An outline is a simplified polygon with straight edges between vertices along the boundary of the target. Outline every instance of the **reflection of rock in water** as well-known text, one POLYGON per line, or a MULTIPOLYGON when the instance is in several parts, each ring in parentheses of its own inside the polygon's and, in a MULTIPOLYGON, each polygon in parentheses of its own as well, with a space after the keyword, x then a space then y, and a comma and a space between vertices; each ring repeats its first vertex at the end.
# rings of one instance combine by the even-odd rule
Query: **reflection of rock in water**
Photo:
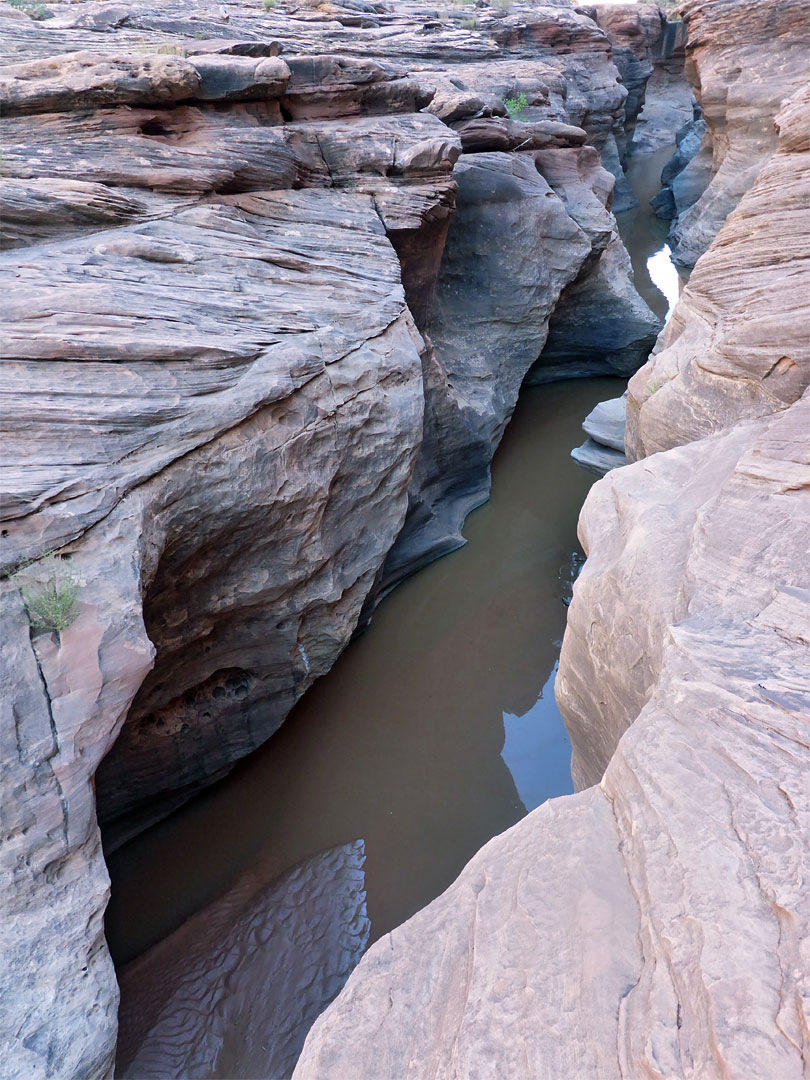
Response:
POLYGON ((356 840, 313 857, 277 879, 268 882, 261 866, 251 868, 220 898, 187 920, 179 929, 124 968, 119 976, 122 996, 116 1076, 141 1080, 210 1077, 281 1077, 290 1075, 312 1022, 344 984, 366 947, 370 926, 366 913, 363 840, 356 840))

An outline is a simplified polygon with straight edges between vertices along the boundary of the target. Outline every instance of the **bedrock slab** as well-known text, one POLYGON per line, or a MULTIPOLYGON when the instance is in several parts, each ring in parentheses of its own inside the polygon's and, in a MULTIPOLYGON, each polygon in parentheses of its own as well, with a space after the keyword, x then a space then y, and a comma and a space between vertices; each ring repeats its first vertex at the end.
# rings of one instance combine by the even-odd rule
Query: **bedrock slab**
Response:
POLYGON ((627 1080, 641 1076, 744 1080, 801 1079, 810 1058, 806 1040, 810 961, 810 905, 803 884, 810 872, 808 771, 810 758, 810 568, 795 556, 810 542, 810 465, 807 458, 808 395, 789 409, 613 472, 594 487, 583 512, 582 534, 590 558, 574 590, 557 691, 574 739, 578 781, 599 786, 546 804, 481 850, 446 893, 370 949, 333 1005, 314 1024, 294 1074, 295 1080, 348 1076, 363 1080, 508 1076, 517 1080, 627 1080))

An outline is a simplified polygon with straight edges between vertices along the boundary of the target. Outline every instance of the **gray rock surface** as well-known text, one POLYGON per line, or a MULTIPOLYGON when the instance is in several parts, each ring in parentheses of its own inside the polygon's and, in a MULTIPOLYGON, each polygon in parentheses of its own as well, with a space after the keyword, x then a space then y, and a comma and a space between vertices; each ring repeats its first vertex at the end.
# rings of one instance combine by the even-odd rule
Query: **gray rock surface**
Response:
POLYGON ((709 142, 706 137, 706 126, 699 106, 695 105, 693 115, 676 133, 677 149, 661 173, 661 189, 651 202, 658 216, 665 220, 673 220, 695 203, 711 180, 711 155, 709 142))
POLYGON ((626 404, 627 394, 599 402, 583 422, 583 428, 587 435, 604 446, 624 452, 626 419, 626 404))
POLYGON ((600 476, 627 463, 624 449, 626 418, 626 394, 619 397, 606 400, 597 404, 583 422, 582 427, 588 437, 582 445, 570 451, 572 458, 579 464, 600 476))
POLYGON ((621 467, 628 462, 623 451, 616 450, 601 443, 594 439, 589 437, 582 444, 571 451, 571 456, 579 465, 600 476, 604 475, 613 469, 621 467))
MULTIPOLYGON (((459 187, 456 218, 449 231, 427 334, 431 346, 425 365, 425 434, 409 495, 409 516, 385 567, 382 588, 389 586, 425 562, 464 543, 460 530, 467 513, 488 496, 490 460, 515 406, 521 385, 545 344, 550 318, 563 290, 575 280, 587 260, 598 257, 615 232, 615 221, 605 207, 612 188, 612 177, 601 167, 595 150, 587 147, 533 153, 464 155, 454 173, 459 187)), ((619 314, 605 302, 605 325, 619 314)), ((629 302, 621 309, 623 324, 628 321, 629 302)), ((610 282, 613 288, 622 280, 618 273, 610 282)))

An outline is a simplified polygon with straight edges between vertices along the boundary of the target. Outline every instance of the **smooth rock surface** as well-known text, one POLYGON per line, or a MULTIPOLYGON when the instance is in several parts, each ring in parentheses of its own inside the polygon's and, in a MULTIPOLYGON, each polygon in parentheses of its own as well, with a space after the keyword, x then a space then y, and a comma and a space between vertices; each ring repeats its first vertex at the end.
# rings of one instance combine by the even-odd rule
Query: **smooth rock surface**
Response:
POLYGON ((571 456, 578 464, 600 476, 604 475, 613 469, 621 467, 628 462, 624 452, 610 448, 589 437, 581 446, 574 448, 571 452, 571 456))
POLYGON ((542 153, 464 155, 453 173, 459 186, 455 221, 449 231, 427 334, 432 347, 425 362, 425 434, 409 495, 409 516, 385 567, 382 587, 389 586, 425 562, 464 543, 460 531, 466 514, 488 496, 490 460, 515 406, 521 383, 545 344, 549 319, 564 287, 575 279, 586 259, 612 234, 613 220, 604 205, 613 184, 592 148, 548 152, 573 156, 572 166, 555 188, 545 179, 542 153), (582 207, 577 219, 559 192, 582 207))

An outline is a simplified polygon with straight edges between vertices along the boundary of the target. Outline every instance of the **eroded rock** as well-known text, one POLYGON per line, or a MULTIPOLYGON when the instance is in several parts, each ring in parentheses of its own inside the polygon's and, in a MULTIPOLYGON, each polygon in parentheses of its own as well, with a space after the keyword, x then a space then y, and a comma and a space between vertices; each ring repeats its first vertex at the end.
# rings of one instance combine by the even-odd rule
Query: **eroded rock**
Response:
POLYGON ((785 106, 778 118, 780 145, 694 271, 669 324, 648 363, 631 379, 628 403, 627 450, 631 460, 721 430, 743 418, 766 415, 789 406, 803 394, 810 382, 810 344, 806 323, 807 300, 810 295, 810 213, 806 196, 810 186, 810 85, 785 106))
POLYGON ((807 53, 810 46, 810 9, 806 0, 788 0, 777 5, 761 0, 743 6, 736 0, 689 0, 681 6, 688 26, 687 73, 694 87, 708 128, 704 154, 711 152, 712 179, 700 197, 681 216, 673 229, 674 255, 683 265, 693 266, 754 180, 776 146, 777 136, 774 121, 783 101, 795 94, 807 80, 807 53))

